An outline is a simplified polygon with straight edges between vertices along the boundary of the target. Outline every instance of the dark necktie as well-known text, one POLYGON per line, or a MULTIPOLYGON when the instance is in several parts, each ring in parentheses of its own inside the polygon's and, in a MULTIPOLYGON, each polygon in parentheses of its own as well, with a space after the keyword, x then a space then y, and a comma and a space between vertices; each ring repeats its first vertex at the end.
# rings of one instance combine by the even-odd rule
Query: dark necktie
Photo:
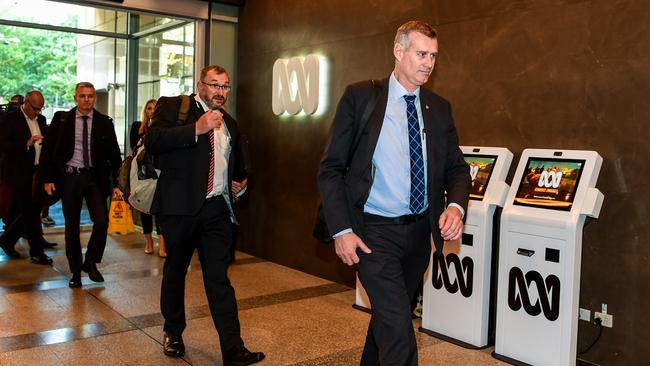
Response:
POLYGON ((212 191, 214 183, 215 160, 215 154, 214 149, 215 143, 214 130, 213 130, 208 131, 211 148, 211 152, 210 154, 211 158, 209 168, 207 191, 208 194, 212 191))
POLYGON ((407 105, 407 112, 409 143, 410 167, 411 178, 409 210, 414 214, 420 213, 424 207, 425 188, 424 164, 422 150, 422 143, 416 107, 414 103, 415 99, 415 95, 404 95, 407 105))
POLYGON ((84 168, 88 168, 90 165, 89 151, 88 138, 89 131, 88 130, 88 120, 89 116, 85 115, 82 115, 81 117, 83 121, 82 138, 82 148, 83 162, 84 168))

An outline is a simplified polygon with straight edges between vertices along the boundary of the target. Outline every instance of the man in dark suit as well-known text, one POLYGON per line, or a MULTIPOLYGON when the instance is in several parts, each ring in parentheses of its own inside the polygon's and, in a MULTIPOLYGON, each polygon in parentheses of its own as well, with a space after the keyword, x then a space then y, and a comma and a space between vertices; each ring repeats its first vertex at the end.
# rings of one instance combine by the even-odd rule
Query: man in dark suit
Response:
POLYGON ((21 255, 13 248, 16 242, 22 235, 27 238, 30 248, 31 263, 49 265, 53 262, 43 251, 46 242, 43 238, 40 223, 40 203, 32 193, 32 185, 34 174, 39 165, 41 154, 41 141, 46 131, 46 120, 40 113, 44 105, 44 96, 38 91, 31 91, 26 96, 22 105, 10 112, 3 118, 3 122, 0 126, 0 148, 6 155, 2 171, 2 179, 8 183, 13 193, 16 212, 7 228, 0 238, 0 245, 9 257, 17 258, 21 255))
POLYGON ((337 256, 348 265, 357 264, 359 277, 369 297, 372 308, 372 316, 361 361, 361 365, 418 365, 418 356, 411 316, 411 302, 429 262, 432 236, 438 252, 442 250, 443 240, 458 240, 463 230, 463 218, 470 190, 469 170, 458 145, 458 138, 448 102, 422 86, 428 79, 433 69, 438 49, 436 31, 428 24, 418 21, 409 21, 398 29, 394 44, 395 69, 384 84, 376 106, 361 134, 358 146, 352 146, 362 114, 374 90, 370 81, 349 86, 340 100, 320 167, 318 180, 324 211, 330 234, 334 237, 337 256))
POLYGON ((170 357, 182 357, 185 351, 182 335, 185 325, 184 295, 185 275, 195 249, 197 248, 202 267, 205 288, 213 321, 218 332, 222 356, 224 365, 247 365, 261 361, 265 356, 260 352, 250 352, 245 346, 240 334, 240 327, 234 290, 227 276, 233 234, 232 223, 236 221, 232 206, 232 197, 244 190, 244 175, 239 152, 240 136, 236 121, 223 109, 230 90, 230 80, 226 70, 213 64, 203 69, 197 86, 198 94, 189 96, 190 107, 186 118, 179 120, 179 112, 183 97, 159 98, 149 131, 145 136, 145 148, 155 156, 155 165, 161 170, 151 212, 157 214, 166 239, 167 257, 164 264, 161 295, 161 310, 165 319, 164 326, 163 352, 170 357))
POLYGON ((68 112, 66 117, 52 134, 52 152, 46 157, 47 161, 43 166, 42 176, 45 191, 52 196, 55 190, 60 190, 65 223, 66 254, 72 274, 69 287, 81 287, 81 271, 86 271, 93 282, 104 282, 103 277, 95 265, 101 262, 106 243, 108 220, 107 199, 111 194, 122 195, 118 188, 114 188, 121 161, 121 156, 112 119, 95 110, 96 92, 92 83, 82 82, 76 85, 74 98, 77 106, 68 112), (80 239, 80 215, 83 199, 85 199, 93 225, 84 261, 82 255, 80 239))

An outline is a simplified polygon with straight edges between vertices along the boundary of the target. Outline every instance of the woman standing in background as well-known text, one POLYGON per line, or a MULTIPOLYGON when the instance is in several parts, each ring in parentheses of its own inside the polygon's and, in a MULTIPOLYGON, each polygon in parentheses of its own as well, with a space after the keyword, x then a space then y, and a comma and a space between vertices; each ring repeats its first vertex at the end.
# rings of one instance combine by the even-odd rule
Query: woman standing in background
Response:
MULTIPOLYGON (((137 121, 133 123, 130 132, 130 144, 131 150, 134 150, 140 140, 146 133, 150 125, 157 101, 156 99, 151 99, 146 102, 142 115, 142 121, 137 121)), ((153 254, 153 241, 152 237, 153 223, 153 219, 152 215, 141 212, 140 213, 142 227, 146 240, 146 244, 144 250, 146 254, 153 254)), ((166 257, 166 249, 164 239, 158 224, 158 220, 156 220, 156 231, 158 235, 159 255, 161 257, 166 257)))

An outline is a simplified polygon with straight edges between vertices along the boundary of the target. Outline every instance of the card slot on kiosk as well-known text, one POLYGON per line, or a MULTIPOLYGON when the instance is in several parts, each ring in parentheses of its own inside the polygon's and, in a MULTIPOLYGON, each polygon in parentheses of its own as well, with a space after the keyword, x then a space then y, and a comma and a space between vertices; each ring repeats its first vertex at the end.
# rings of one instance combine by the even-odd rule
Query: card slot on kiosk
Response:
POLYGON ((514 364, 549 365, 576 365, 576 352, 583 225, 587 216, 597 218, 603 203, 603 195, 595 187, 603 159, 594 151, 527 149, 522 152, 501 217, 498 278, 496 335, 494 357, 514 364))
POLYGON ((433 252, 423 285, 423 310, 421 331, 468 348, 483 348, 488 346, 491 332, 490 321, 493 316, 491 293, 492 254, 494 249, 493 234, 494 218, 497 207, 503 206, 509 187, 505 182, 514 155, 507 148, 491 147, 461 146, 465 160, 469 166, 472 182, 464 232, 460 241, 446 242, 442 253, 433 252))

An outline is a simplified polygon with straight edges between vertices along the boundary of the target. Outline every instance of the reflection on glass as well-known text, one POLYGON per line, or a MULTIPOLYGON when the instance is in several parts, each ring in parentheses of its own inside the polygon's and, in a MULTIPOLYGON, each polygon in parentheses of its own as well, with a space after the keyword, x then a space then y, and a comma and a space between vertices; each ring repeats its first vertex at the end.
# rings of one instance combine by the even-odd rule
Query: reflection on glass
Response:
POLYGON ((140 39, 139 46, 138 104, 138 110, 142 109, 147 100, 164 96, 170 96, 191 93, 194 88, 194 24, 190 23, 184 26, 154 34, 140 39))
POLYGON ((56 26, 62 26, 81 29, 119 33, 126 33, 126 12, 106 9, 100 9, 87 6, 77 5, 41 0, 14 0, 0 2, 0 18, 7 20, 17 21, 56 26))

